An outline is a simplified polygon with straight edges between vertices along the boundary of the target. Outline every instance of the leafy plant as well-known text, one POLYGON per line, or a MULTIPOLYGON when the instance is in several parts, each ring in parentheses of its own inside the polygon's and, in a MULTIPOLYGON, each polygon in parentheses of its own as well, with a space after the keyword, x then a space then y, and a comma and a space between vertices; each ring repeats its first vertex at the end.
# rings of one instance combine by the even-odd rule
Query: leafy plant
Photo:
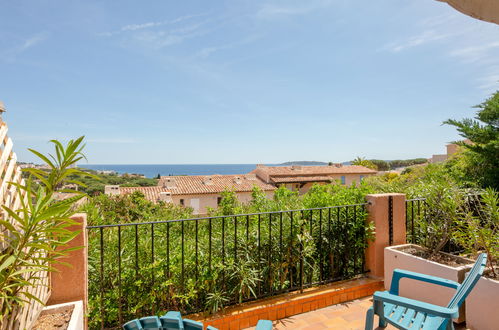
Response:
POLYGON ((454 238, 466 251, 475 255, 483 251, 487 253, 491 273, 494 278, 499 278, 498 268, 499 264, 499 193, 490 188, 484 191, 481 195, 472 195, 466 205, 466 211, 458 222, 458 228, 454 233, 454 238))
POLYGON ((223 309, 225 305, 229 300, 225 292, 221 291, 216 291, 214 292, 208 293, 206 301, 206 308, 210 313, 214 314, 223 309))
POLYGON ((79 161, 84 158, 82 151, 84 147, 83 142, 83 137, 69 141, 65 146, 55 139, 51 141, 55 148, 55 154, 46 156, 34 150, 28 149, 50 167, 49 172, 37 169, 26 169, 28 176, 24 184, 13 182, 9 183, 17 188, 17 196, 21 207, 14 209, 5 205, 2 206, 8 217, 0 220, 0 225, 6 229, 0 235, 4 248, 0 257, 0 324, 4 327, 17 310, 26 304, 35 301, 42 303, 39 298, 29 292, 30 287, 43 285, 43 274, 47 271, 54 271, 54 264, 65 264, 58 259, 74 249, 63 248, 65 244, 73 239, 79 233, 67 229, 76 223, 70 218, 74 213, 74 204, 85 195, 76 191, 74 196, 64 200, 54 200, 54 193, 66 183, 82 184, 77 179, 68 179, 71 175, 82 176, 83 172, 73 167, 79 161), (35 178, 39 182, 35 190, 34 185, 35 178))
POLYGON ((455 225, 462 215, 465 198, 465 193, 457 187, 444 181, 435 179, 432 185, 428 185, 423 191, 423 196, 426 196, 426 211, 422 220, 419 225, 422 233, 424 233, 424 238, 421 244, 428 249, 428 258, 434 257, 451 240, 453 231, 455 230, 455 225))
POLYGON ((255 291, 257 283, 261 281, 257 267, 258 263, 254 261, 247 247, 243 247, 239 254, 237 262, 233 262, 230 268, 231 274, 231 278, 236 284, 233 288, 233 294, 238 295, 238 302, 241 303, 243 299, 247 299, 252 296, 256 298, 257 296, 255 291))
POLYGON ((463 169, 468 175, 468 180, 479 182, 482 186, 487 187, 499 188, 499 90, 481 104, 475 107, 479 109, 474 119, 468 118, 460 120, 448 119, 444 124, 455 126, 462 137, 471 141, 471 143, 460 141, 456 142, 464 148, 467 152, 465 153, 466 163, 463 169))
POLYGON ((378 166, 371 161, 361 157, 358 157, 352 161, 352 165, 357 165, 366 167, 374 170, 378 170, 378 166))

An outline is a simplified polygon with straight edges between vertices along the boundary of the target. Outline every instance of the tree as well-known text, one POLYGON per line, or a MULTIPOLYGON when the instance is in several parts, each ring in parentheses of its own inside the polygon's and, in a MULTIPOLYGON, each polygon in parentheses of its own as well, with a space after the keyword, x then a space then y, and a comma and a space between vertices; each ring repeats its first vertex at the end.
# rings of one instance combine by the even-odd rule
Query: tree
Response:
POLYGON ((387 161, 375 159, 368 160, 371 162, 377 167, 377 170, 382 171, 386 171, 390 170, 390 165, 387 161))
POLYGON ((352 161, 352 165, 357 165, 366 167, 374 170, 378 170, 378 167, 371 161, 361 157, 358 157, 352 161))
POLYGON ((447 119, 444 124, 455 126, 462 137, 471 141, 473 143, 466 143, 462 141, 455 142, 464 148, 464 153, 466 161, 465 171, 483 187, 488 187, 499 188, 499 90, 483 103, 475 107, 479 109, 474 119, 466 118, 461 120, 447 119))

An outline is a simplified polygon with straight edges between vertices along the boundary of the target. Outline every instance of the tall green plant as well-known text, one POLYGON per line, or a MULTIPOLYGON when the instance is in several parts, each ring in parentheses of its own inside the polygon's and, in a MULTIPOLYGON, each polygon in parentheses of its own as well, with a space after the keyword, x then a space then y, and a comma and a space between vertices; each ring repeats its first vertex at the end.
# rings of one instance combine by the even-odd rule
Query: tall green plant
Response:
POLYGON ((472 198, 467 204, 466 211, 463 216, 458 222, 458 229, 454 233, 454 238, 466 251, 475 255, 483 251, 487 253, 489 264, 493 278, 499 278, 498 268, 499 264, 499 192, 489 188, 484 191, 480 196, 472 196, 472 198))
POLYGON ((424 239, 421 244, 427 248, 429 253, 428 257, 430 258, 434 256, 445 247, 448 242, 452 239, 452 234, 455 228, 455 224, 460 218, 464 209, 465 196, 464 192, 451 183, 435 179, 432 185, 425 186, 421 191, 423 192, 422 196, 426 196, 426 211, 422 220, 419 225, 421 230, 424 234, 424 239))
POLYGON ((467 161, 464 170, 472 180, 479 182, 482 186, 487 187, 499 188, 499 90, 481 104, 475 107, 479 109, 474 119, 468 118, 457 120, 450 119, 444 122, 444 124, 455 126, 461 136, 472 141, 472 143, 457 142, 467 151, 465 154, 467 161))
POLYGON ((0 259, 0 326, 5 328, 16 310, 33 301, 43 302, 37 297, 29 293, 29 288, 35 286, 42 285, 42 274, 47 271, 54 271, 53 264, 65 264, 58 259, 74 249, 63 248, 65 244, 72 240, 79 233, 67 229, 76 223, 70 218, 74 213, 74 204, 85 195, 76 191, 73 197, 58 201, 54 199, 54 193, 66 183, 82 184, 74 179, 67 179, 72 175, 85 174, 74 167, 78 161, 84 158, 82 151, 84 147, 83 142, 83 137, 70 141, 64 146, 59 141, 51 140, 55 147, 55 154, 46 156, 37 151, 28 149, 49 166, 50 170, 30 169, 24 170, 29 174, 24 184, 11 182, 17 189, 17 197, 20 201, 20 207, 16 209, 3 205, 2 207, 8 217, 0 219, 0 225, 7 230, 0 234, 4 247, 0 259), (35 179, 39 184, 34 188, 35 179))

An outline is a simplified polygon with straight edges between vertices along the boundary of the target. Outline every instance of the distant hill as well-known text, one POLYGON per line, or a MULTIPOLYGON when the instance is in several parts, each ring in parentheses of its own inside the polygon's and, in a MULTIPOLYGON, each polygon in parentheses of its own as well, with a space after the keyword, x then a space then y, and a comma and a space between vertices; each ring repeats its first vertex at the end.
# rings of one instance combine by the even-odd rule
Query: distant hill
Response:
POLYGON ((302 166, 321 165, 328 165, 328 163, 327 162, 313 161, 288 161, 290 162, 285 162, 277 165, 283 166, 302 165, 302 166))

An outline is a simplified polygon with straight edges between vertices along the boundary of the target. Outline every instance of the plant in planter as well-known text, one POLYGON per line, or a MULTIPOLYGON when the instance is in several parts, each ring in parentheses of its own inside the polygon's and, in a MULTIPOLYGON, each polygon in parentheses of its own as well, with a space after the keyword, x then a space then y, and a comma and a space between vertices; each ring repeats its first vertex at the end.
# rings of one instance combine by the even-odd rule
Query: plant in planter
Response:
POLYGON ((471 195, 467 210, 458 222, 458 227, 454 234, 455 241, 464 248, 466 252, 476 255, 482 251, 486 252, 488 256, 489 276, 499 280, 499 193, 488 187, 480 196, 471 195))
MULTIPOLYGON (((432 183, 421 187, 421 195, 426 196, 425 207, 422 217, 418 221, 417 225, 420 245, 409 244, 385 248, 385 289, 390 287, 393 270, 397 268, 449 279, 459 283, 463 281, 466 273, 473 263, 471 260, 448 254, 441 251, 453 238, 452 234, 455 229, 457 221, 462 218, 465 210, 466 194, 449 180, 437 176, 432 179, 432 183)), ((401 295, 411 298, 443 306, 447 305, 454 293, 453 289, 437 287, 412 280, 408 280, 401 283, 401 295)), ((459 322, 464 321, 464 309, 461 309, 459 322)))
POLYGON ((474 255, 482 251, 487 251, 488 255, 488 263, 489 269, 479 281, 476 287, 467 299, 466 317, 467 321, 467 326, 474 329, 496 329, 499 322, 499 316, 496 311, 499 310, 499 303, 497 299, 499 295, 499 193, 489 188, 484 191, 480 197, 475 197, 469 204, 470 206, 465 215, 459 222, 458 230, 454 233, 455 237, 459 244, 465 248, 465 251, 474 255))
POLYGON ((70 190, 60 190, 65 183, 82 184, 77 181, 67 177, 77 175, 89 175, 73 167, 77 162, 85 157, 82 153, 83 146, 83 137, 69 141, 65 146, 55 140, 50 141, 55 145, 55 155, 46 156, 34 150, 30 150, 49 166, 49 170, 33 169, 26 169, 28 176, 24 184, 10 183, 16 188, 20 204, 19 208, 13 209, 3 205, 2 207, 6 214, 0 221, 0 225, 6 229, 0 235, 4 248, 0 256, 0 328, 12 328, 15 321, 16 313, 27 304, 34 302, 43 303, 40 298, 30 292, 32 288, 43 284, 42 280, 47 271, 53 271, 53 264, 64 264, 57 260, 71 250, 64 249, 64 245, 75 237, 78 233, 67 229, 75 222, 70 218, 74 213, 74 206, 85 194, 70 190), (66 192, 71 192, 75 195, 65 200, 54 200, 54 193, 59 190, 66 192))
POLYGON ((464 210, 466 198, 466 194, 451 182, 439 179, 436 179, 433 184, 425 186, 422 192, 426 197, 424 214, 418 225, 420 235, 423 236, 420 242, 425 249, 421 256, 428 259, 433 259, 437 260, 438 254, 453 238, 453 233, 457 221, 462 218, 464 210))

